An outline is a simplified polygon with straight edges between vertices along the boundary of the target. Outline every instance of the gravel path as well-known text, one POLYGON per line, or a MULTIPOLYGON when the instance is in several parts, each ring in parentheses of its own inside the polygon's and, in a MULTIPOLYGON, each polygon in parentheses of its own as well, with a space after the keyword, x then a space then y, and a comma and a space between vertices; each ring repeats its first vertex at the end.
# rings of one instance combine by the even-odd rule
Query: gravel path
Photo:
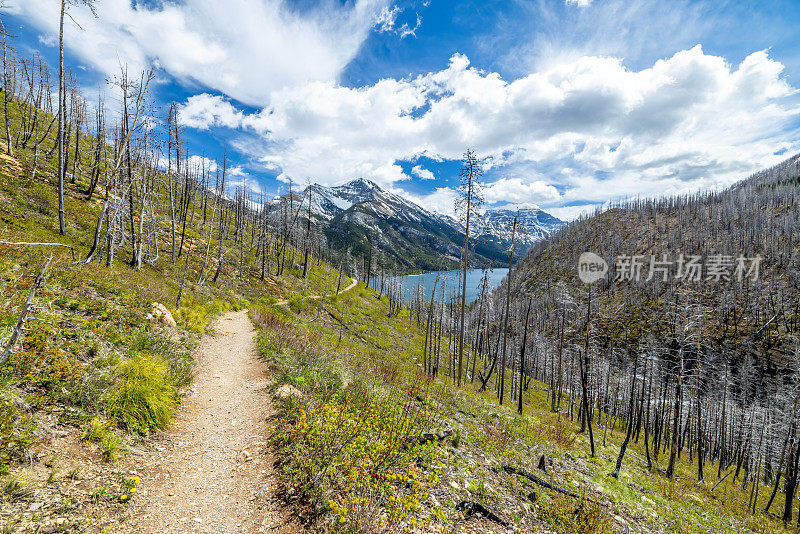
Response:
MULTIPOLYGON (((336 295, 337 296, 342 294, 348 291, 356 286, 358 282, 357 278, 352 278, 350 284, 345 288, 340 290, 336 295)), ((308 300, 311 299, 319 299, 324 297, 318 295, 311 295, 303 297, 308 300)), ((288 300, 281 299, 272 304, 275 305, 283 305, 288 303, 288 300)))
POLYGON ((226 314, 216 321, 213 334, 207 335, 201 343, 197 373, 192 393, 184 399, 175 421, 166 435, 156 446, 156 454, 143 461, 140 472, 144 475, 130 513, 135 531, 146 533, 178 532, 207 533, 273 532, 290 533, 302 531, 292 523, 289 514, 275 494, 278 480, 273 457, 268 445, 273 409, 270 396, 265 390, 267 383, 267 365, 258 358, 254 341, 256 333, 245 311, 226 314))

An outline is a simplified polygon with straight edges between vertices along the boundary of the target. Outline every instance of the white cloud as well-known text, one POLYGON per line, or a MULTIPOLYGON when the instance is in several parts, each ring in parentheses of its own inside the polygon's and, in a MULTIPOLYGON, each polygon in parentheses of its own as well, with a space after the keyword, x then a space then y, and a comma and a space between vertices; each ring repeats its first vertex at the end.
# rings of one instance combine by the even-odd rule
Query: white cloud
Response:
POLYGON ((43 45, 49 47, 54 47, 58 45, 58 38, 54 35, 38 35, 38 41, 43 45))
POLYGON ((530 207, 556 202, 560 199, 560 195, 557 189, 553 185, 549 185, 540 180, 532 181, 528 181, 518 178, 504 178, 499 179, 494 182, 484 185, 483 190, 484 199, 489 203, 506 202, 527 204, 530 207))
POLYGON ((419 165, 417 165, 412 168, 411 173, 415 176, 423 180, 435 180, 435 175, 429 170, 424 168, 419 165))
POLYGON ((573 5, 584 8, 589 6, 592 4, 593 0, 565 0, 565 4, 568 5, 573 5))
POLYGON ((256 179, 248 176, 249 175, 244 175, 234 180, 231 180, 226 188, 231 188, 228 190, 234 190, 240 188, 242 188, 252 195, 260 196, 262 194, 267 192, 256 179))
POLYGON ((379 32, 383 33, 393 31, 395 27, 397 17, 400 12, 400 8, 397 6, 384 6, 375 21, 375 25, 379 32))
POLYGON ((455 202, 458 194, 453 188, 447 187, 439 187, 430 193, 420 195, 407 192, 401 189, 393 189, 393 192, 408 199, 417 204, 430 211, 444 214, 457 218, 457 214, 455 210, 455 202))
POLYGON ((412 36, 416 37, 416 32, 420 27, 422 23, 422 17, 417 13, 415 23, 412 28, 407 21, 398 26, 397 20, 402 10, 397 6, 384 6, 375 20, 375 27, 379 33, 395 33, 402 39, 408 36, 412 36))
MULTIPOLYGON (((285 0, 263 0, 259 2, 198 0, 184 2, 159 2, 154 6, 128 0, 100 0, 96 3, 98 16, 94 18, 87 8, 78 5, 69 7, 70 15, 77 24, 68 20, 65 24, 65 40, 67 47, 92 66, 107 74, 119 73, 120 64, 127 64, 134 73, 154 63, 179 79, 197 82, 248 104, 266 105, 271 92, 283 87, 319 80, 335 80, 343 69, 354 57, 388 0, 358 0, 344 4, 331 0, 324 1, 301 13, 293 10, 285 0)), ((25 18, 52 38, 58 34, 59 2, 52 0, 11 0, 6 9, 25 18)))
POLYGON ((188 161, 189 168, 193 170, 200 170, 205 169, 206 172, 211 173, 216 172, 218 166, 217 162, 209 158, 202 156, 197 155, 189 156, 188 161))
POLYGON ((239 111, 227 100, 220 96, 203 93, 188 98, 185 104, 180 106, 178 116, 180 123, 186 126, 202 130, 206 130, 213 126, 222 126, 230 128, 236 128, 242 123, 243 113, 239 111))
MULTIPOLYGON (((455 54, 446 69, 409 79, 385 79, 364 88, 346 88, 332 82, 314 82, 272 93, 270 106, 255 114, 242 114, 222 98, 203 94, 189 100, 183 110, 199 127, 239 125, 264 140, 251 155, 297 182, 339 183, 360 175, 389 187, 408 178, 397 161, 413 161, 423 155, 438 160, 458 160, 466 147, 474 148, 487 164, 487 200, 539 204, 548 207, 602 202, 614 198, 688 192, 727 185, 757 169, 779 162, 776 152, 798 148, 791 141, 800 109, 796 103, 796 91, 782 77, 783 66, 761 51, 749 55, 738 65, 730 65, 721 57, 705 54, 699 45, 638 71, 630 70, 617 58, 585 56, 508 82, 495 73, 471 68, 465 55, 455 54)), ((411 173, 420 177, 424 168, 411 173)))

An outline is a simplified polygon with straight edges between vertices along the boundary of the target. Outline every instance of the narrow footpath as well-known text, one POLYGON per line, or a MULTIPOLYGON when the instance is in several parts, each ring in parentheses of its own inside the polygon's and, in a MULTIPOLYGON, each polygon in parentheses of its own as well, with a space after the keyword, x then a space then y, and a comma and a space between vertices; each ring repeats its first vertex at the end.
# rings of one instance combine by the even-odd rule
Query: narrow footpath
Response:
POLYGON ((268 365, 258 358, 255 343, 256 332, 245 311, 226 313, 215 321, 213 334, 206 335, 201 342, 197 372, 192 392, 184 398, 175 420, 166 434, 155 446, 155 453, 142 461, 140 472, 144 475, 135 498, 131 504, 130 527, 132 531, 146 533, 291 533, 303 531, 292 523, 290 513, 277 497, 278 475, 268 443, 274 412, 270 395, 265 390, 268 383, 268 365))

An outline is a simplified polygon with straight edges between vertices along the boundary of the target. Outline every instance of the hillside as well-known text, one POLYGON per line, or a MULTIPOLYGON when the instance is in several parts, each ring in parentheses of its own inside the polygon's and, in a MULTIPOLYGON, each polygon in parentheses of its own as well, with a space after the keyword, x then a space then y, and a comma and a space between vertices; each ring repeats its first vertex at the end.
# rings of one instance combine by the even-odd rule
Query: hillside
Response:
MULTIPOLYGON (((480 391, 478 374, 470 372, 462 389, 453 385, 453 339, 443 307, 407 309, 361 283, 335 297, 347 284, 347 278, 316 250, 303 277, 303 241, 285 243, 277 226, 262 235, 263 222, 242 203, 190 195, 180 189, 188 182, 163 175, 153 216, 160 258, 131 266, 129 250, 110 262, 73 263, 70 251, 58 246, 36 301, 40 307, 12 358, 0 371, 3 387, 3 465, 1 517, 5 531, 140 532, 145 517, 166 504, 147 500, 172 498, 157 466, 141 458, 161 457, 170 446, 180 451, 185 439, 169 433, 175 412, 179 418, 217 378, 230 373, 220 366, 193 385, 195 349, 212 318, 225 310, 247 307, 258 332, 259 352, 272 367, 269 390, 276 395, 278 418, 263 423, 271 441, 248 444, 249 455, 274 455, 278 461, 277 500, 260 500, 257 487, 239 488, 260 506, 264 519, 283 514, 302 522, 304 530, 452 532, 516 530, 587 533, 638 532, 759 532, 780 530, 782 524, 768 516, 748 514, 736 481, 729 479, 713 489, 690 480, 691 457, 678 461, 679 477, 668 481, 657 469, 648 469, 638 444, 620 479, 607 477, 623 434, 625 420, 606 411, 602 442, 593 458, 588 455, 586 433, 578 433, 578 397, 558 393, 547 383, 533 378, 522 391, 523 413, 497 403, 492 391, 480 391), (185 253, 171 262, 169 188, 176 197, 187 196, 185 253), (154 315, 154 302, 164 303, 178 324, 168 326, 154 315), (425 373, 430 348, 435 348, 436 374, 425 373), (134 391, 133 404, 120 403, 119 391, 134 391), (180 306, 175 305, 182 279, 186 281, 180 306), (564 410, 549 411, 557 396, 564 410), (228 223, 217 233, 221 210, 228 223), (444 322, 430 322, 440 312, 444 322)), ((1 239, 6 242, 56 242, 73 246, 79 259, 89 251, 103 202, 84 199, 88 176, 82 175, 66 187, 67 236, 58 233, 52 164, 42 162, 32 179, 32 150, 16 147, 15 155, 2 157, 0 200, 1 239)), ((3 244, 0 248, 4 301, 1 318, 5 333, 13 326, 30 287, 29 275, 38 272, 52 250, 48 247, 3 244)), ((166 517, 181 524, 214 524, 220 517, 166 517)), ((473 365, 488 366, 492 354, 470 351, 473 365)), ((205 426, 223 438, 230 427, 217 421, 205 426)), ((80 151, 89 169, 91 151, 80 151)), ((517 396, 511 380, 505 392, 517 396)))
MULTIPOLYGON (((578 276, 578 258, 584 252, 592 252, 607 260, 609 273, 600 283, 600 295, 610 292, 614 297, 608 303, 598 296, 598 313, 612 320, 617 317, 612 307, 623 301, 628 308, 651 308, 664 311, 678 292, 680 300, 699 306, 696 313, 703 317, 696 327, 712 350, 725 353, 738 362, 751 356, 762 364, 765 372, 774 374, 794 360, 798 333, 800 261, 800 208, 800 154, 778 165, 747 178, 724 191, 627 203, 573 223, 535 245, 515 273, 515 282, 535 292, 545 291, 548 285, 563 283, 574 292, 584 291, 578 276), (691 256, 700 256, 704 268, 697 280, 678 279, 678 260, 682 254, 687 263, 691 256), (638 256, 640 280, 631 280, 631 256, 638 256), (655 277, 648 281, 651 257, 657 262, 666 259, 669 263, 656 265, 655 277), (756 273, 749 273, 753 257, 762 257, 756 273), (724 262, 717 275, 710 269, 715 258, 724 262), (742 273, 737 272, 739 257, 744 260, 742 273)), ((665 329, 666 315, 656 315, 650 329, 665 329)))

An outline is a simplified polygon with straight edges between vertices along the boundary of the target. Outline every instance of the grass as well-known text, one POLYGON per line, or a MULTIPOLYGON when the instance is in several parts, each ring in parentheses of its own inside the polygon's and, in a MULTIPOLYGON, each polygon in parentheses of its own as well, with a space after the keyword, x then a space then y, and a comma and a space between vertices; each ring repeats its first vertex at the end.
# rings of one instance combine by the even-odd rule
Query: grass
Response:
POLYGON ((25 451, 35 442, 34 425, 30 418, 19 410, 9 396, 2 394, 0 398, 0 476, 8 473, 11 463, 22 458, 25 451))
POLYGON ((144 434, 154 428, 166 428, 170 421, 178 399, 176 387, 170 379, 168 366, 158 357, 136 355, 118 366, 119 379, 110 396, 109 405, 110 413, 121 420, 129 430, 144 434))
POLYGON ((539 506, 539 513, 542 519, 549 524, 560 534, 613 534, 612 522, 602 507, 583 498, 579 499, 558 495, 543 499, 539 506))
POLYGON ((124 438, 115 432, 111 431, 104 435, 100 441, 99 445, 102 455, 104 461, 112 463, 116 461, 128 452, 128 448, 124 438))
POLYGON ((110 423, 107 421, 103 421, 96 417, 92 417, 84 429, 83 440, 94 443, 97 443, 103 439, 108 433, 112 431, 110 423))
POLYGON ((190 296, 190 297, 182 299, 181 307, 173 312, 173 317, 180 327, 186 330, 202 335, 206 330, 214 317, 221 313, 228 311, 238 311, 247 307, 247 301, 237 299, 233 297, 229 300, 213 299, 209 301, 190 296))
MULTIPOLYGON (((686 450, 678 461, 675 480, 669 482, 659 470, 647 471, 642 443, 630 443, 620 479, 610 478, 624 433, 616 426, 603 447, 601 435, 596 433, 597 457, 589 458, 587 436, 578 432, 578 423, 568 415, 551 413, 547 385, 533 380, 525 394, 525 411, 519 416, 513 406, 498 406, 494 393, 477 391, 475 383, 458 389, 450 382, 446 361, 442 361, 442 376, 433 381, 421 374, 421 357, 424 332, 407 310, 390 318, 387 300, 359 283, 357 288, 326 301, 323 314, 304 306, 301 314, 288 305, 276 306, 267 299, 257 300, 251 308, 251 317, 259 328, 258 349, 275 367, 276 384, 288 383, 306 392, 306 399, 287 403, 284 413, 283 465, 288 487, 308 488, 304 498, 313 503, 314 519, 327 528, 350 531, 380 531, 393 516, 392 531, 410 530, 425 523, 447 532, 463 521, 454 510, 457 499, 476 500, 501 514, 523 531, 546 527, 556 532, 608 534, 619 527, 616 515, 629 526, 673 532, 777 532, 785 530, 781 521, 762 513, 751 514, 746 508, 748 493, 740 492, 739 481, 726 480, 711 494, 716 477, 710 474, 706 483, 698 484, 686 450), (379 435, 372 435, 363 456, 331 457, 322 444, 346 443, 347 429, 360 420, 366 428, 373 423, 371 415, 360 415, 359 406, 390 398, 394 407, 416 398, 423 399, 430 428, 452 427, 456 432, 438 445, 437 480, 424 488, 430 494, 451 493, 449 501, 421 499, 421 509, 411 506, 402 520, 392 515, 389 504, 372 491, 366 509, 347 504, 365 491, 355 488, 383 485, 382 476, 356 464, 359 483, 347 486, 347 480, 309 479, 303 467, 329 465, 349 471, 349 461, 367 457, 385 445, 379 435), (534 486, 518 477, 499 477, 489 468, 506 462, 535 473, 539 457, 547 458, 549 480, 587 498, 574 499, 534 486), (523 507, 532 491, 538 495, 536 515, 523 507), (341 493, 348 499, 330 498, 341 493), (350 400, 357 395, 362 404, 350 400)), ((770 490, 761 486, 758 505, 763 507, 770 490)), ((772 510, 783 507, 780 494, 772 510)), ((666 458, 662 455, 658 464, 663 469, 666 458)), ((716 469, 709 462, 707 473, 716 469)), ((445 339, 444 355, 450 349, 445 339)), ((561 403, 569 406, 568 396, 561 403)))
POLYGON ((0 485, 0 494, 4 500, 12 502, 29 498, 34 494, 34 489, 32 484, 24 477, 20 475, 9 475, 4 479, 0 485))

